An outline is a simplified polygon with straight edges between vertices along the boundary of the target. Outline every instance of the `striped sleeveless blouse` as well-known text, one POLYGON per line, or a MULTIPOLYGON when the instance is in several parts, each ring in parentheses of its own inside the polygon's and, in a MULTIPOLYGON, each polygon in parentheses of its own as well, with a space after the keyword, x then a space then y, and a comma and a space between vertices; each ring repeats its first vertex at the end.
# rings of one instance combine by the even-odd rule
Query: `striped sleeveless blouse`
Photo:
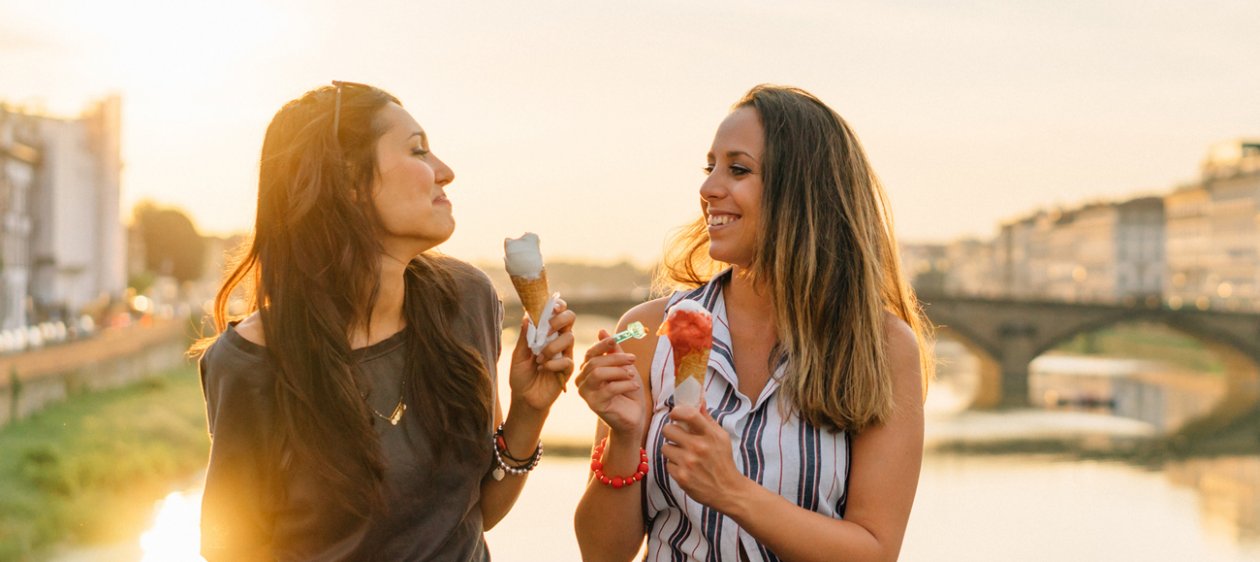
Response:
MULTIPOLYGON (((729 269, 704 286, 671 295, 669 307, 684 299, 696 300, 713 314, 713 344, 704 394, 709 414, 729 433, 736 467, 746 476, 797 505, 832 518, 843 518, 846 503, 850 442, 848 432, 829 432, 782 411, 775 395, 788 365, 780 361, 756 403, 739 392, 721 283, 731 274, 729 269)), ((664 442, 662 430, 674 405, 673 354, 667 337, 659 338, 649 378, 654 406, 646 443, 652 465, 645 483, 645 525, 648 529, 646 561, 738 561, 741 543, 750 560, 777 560, 776 556, 722 514, 689 498, 668 475, 665 457, 659 452, 664 442)))

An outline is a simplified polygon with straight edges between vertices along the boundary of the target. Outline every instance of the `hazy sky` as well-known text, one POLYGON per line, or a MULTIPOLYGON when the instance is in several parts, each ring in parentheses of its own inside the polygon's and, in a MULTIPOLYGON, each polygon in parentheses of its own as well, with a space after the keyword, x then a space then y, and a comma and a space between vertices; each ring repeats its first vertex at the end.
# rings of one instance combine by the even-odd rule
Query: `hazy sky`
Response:
POLYGON ((726 1, 608 3, 546 0, 453 2, 333 1, 99 2, 0 0, 0 99, 72 115, 93 98, 116 91, 124 95, 124 203, 146 198, 184 208, 205 232, 220 233, 253 227, 258 152, 266 124, 282 103, 334 78, 372 83, 395 93, 428 131, 434 149, 458 174, 450 190, 459 227, 445 251, 471 260, 499 257, 502 237, 530 229, 542 235, 545 256, 652 262, 670 230, 695 216, 704 157, 715 129, 733 101, 758 82, 803 86, 831 105, 857 130, 892 197, 901 238, 923 240, 992 234, 997 222, 1037 208, 1166 190, 1195 176, 1209 143, 1260 133, 1260 3, 1254 0, 1140 1, 961 0, 956 2, 726 1))

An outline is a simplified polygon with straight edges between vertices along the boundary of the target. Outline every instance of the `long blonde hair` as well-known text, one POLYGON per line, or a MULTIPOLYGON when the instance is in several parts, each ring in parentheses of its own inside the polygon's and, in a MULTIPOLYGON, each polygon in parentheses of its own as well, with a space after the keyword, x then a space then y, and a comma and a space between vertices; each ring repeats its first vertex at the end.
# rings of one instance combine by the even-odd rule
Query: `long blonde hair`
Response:
MULTIPOLYGON (((764 129, 762 217, 749 273, 755 283, 769 291, 776 308, 775 324, 779 342, 770 364, 785 354, 790 365, 781 384, 780 397, 805 420, 820 427, 856 431, 888 420, 894 406, 885 329, 885 313, 890 312, 910 325, 919 343, 924 390, 934 371, 931 349, 932 330, 909 284, 903 279, 888 200, 856 137, 844 120, 816 97, 798 88, 759 85, 751 90, 732 108, 754 107, 764 129)), ((677 232, 657 273, 657 287, 694 287, 707 282, 725 266, 710 259, 706 223, 702 217, 677 232)))

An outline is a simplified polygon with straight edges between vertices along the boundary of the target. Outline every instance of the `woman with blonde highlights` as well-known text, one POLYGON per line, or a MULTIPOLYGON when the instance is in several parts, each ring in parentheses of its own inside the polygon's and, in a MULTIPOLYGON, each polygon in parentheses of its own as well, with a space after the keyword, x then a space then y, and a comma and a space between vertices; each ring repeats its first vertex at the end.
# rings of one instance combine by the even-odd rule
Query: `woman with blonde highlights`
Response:
POLYGON ((551 323, 558 336, 535 358, 521 337, 512 353, 510 406, 505 418, 495 391, 503 307, 487 276, 471 266, 433 251, 455 230, 453 208, 447 193, 455 173, 431 151, 427 133, 393 96, 370 85, 337 82, 308 92, 279 109, 267 130, 261 155, 256 226, 248 248, 219 291, 215 313, 217 335, 199 344, 201 374, 212 441, 202 506, 201 551, 206 560, 420 560, 467 562, 490 560, 482 532, 506 516, 541 454, 540 431, 565 377, 572 373, 573 314, 560 302, 551 323), (252 296, 244 318, 229 318, 228 305, 239 286, 252 296))
POLYGON ((886 197, 853 132, 837 114, 815 97, 799 89, 763 85, 752 89, 735 106, 716 132, 699 194, 702 217, 682 231, 668 253, 658 281, 681 290, 628 310, 618 328, 640 320, 654 334, 669 308, 683 300, 696 301, 713 315, 713 337, 701 409, 673 403, 673 359, 668 339, 656 337, 619 344, 607 336, 589 350, 577 381, 581 395, 599 417, 597 466, 606 474, 632 473, 641 458, 647 458, 646 477, 617 489, 592 480, 576 512, 576 531, 586 560, 629 560, 647 537, 647 560, 895 560, 899 554, 917 484, 922 457, 924 392, 931 373, 930 328, 902 275, 886 197))

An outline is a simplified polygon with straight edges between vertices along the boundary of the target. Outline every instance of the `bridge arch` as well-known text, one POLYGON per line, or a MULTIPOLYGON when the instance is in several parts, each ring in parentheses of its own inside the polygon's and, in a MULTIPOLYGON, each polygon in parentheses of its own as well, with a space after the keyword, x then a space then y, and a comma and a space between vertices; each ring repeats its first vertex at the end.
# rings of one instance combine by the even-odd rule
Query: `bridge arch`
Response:
POLYGON ((1003 384, 1002 378, 1003 374, 1000 361, 1001 350, 988 347, 985 339, 976 335, 965 325, 937 325, 937 337, 945 336, 957 342, 976 359, 979 382, 976 392, 971 404, 971 408, 988 409, 998 408, 1001 404, 1003 384))
POLYGON ((1200 341, 1226 364, 1227 400, 1217 407, 1217 412, 1239 411, 1254 406, 1260 399, 1260 314, 1193 310, 1175 310, 1159 307, 1108 305, 957 297, 925 296, 926 313, 942 334, 954 336, 979 358, 981 366, 981 387, 974 406, 982 408, 1026 407, 1029 403, 1028 372, 1032 360, 1077 335, 1132 321, 1156 322, 1200 341))

